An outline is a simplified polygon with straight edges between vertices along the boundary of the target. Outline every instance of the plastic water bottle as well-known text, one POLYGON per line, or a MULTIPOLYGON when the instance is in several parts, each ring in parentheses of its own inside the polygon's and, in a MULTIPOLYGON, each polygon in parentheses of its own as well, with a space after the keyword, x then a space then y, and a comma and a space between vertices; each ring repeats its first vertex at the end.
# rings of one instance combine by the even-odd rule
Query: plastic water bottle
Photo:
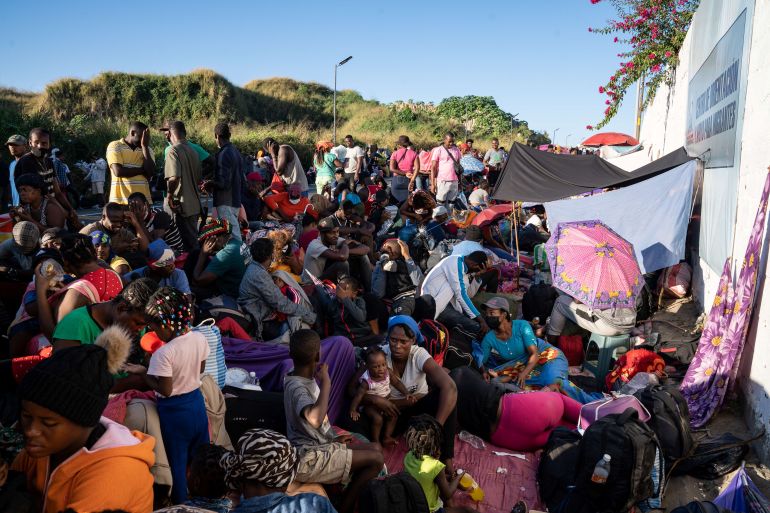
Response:
POLYGON ((538 285, 543 282, 542 281, 541 273, 539 269, 535 269, 534 273, 533 282, 534 285, 538 285))
POLYGON ((249 382, 249 386, 248 388, 252 390, 262 391, 259 379, 254 371, 251 371, 249 374, 250 377, 249 382))
POLYGON ((464 430, 458 434, 458 438, 463 441, 469 444, 473 447, 478 450, 482 450, 486 447, 484 441, 480 438, 464 430))
POLYGON ((597 463, 594 469, 591 479, 593 483, 601 484, 605 484, 608 478, 610 471, 610 465, 611 457, 609 454, 605 454, 597 463))

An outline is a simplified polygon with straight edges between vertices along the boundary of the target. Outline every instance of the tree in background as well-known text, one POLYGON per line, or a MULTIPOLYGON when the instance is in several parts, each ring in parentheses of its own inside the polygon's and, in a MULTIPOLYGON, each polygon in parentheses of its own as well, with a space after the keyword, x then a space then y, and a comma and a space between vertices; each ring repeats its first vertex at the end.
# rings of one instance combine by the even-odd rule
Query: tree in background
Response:
MULTIPOLYGON (((672 85, 675 79, 675 71, 679 61, 678 54, 700 0, 605 0, 612 3, 617 13, 617 18, 609 21, 606 27, 587 29, 591 32, 607 35, 615 34, 613 41, 618 44, 627 45, 631 49, 617 54, 622 60, 617 71, 613 74, 605 85, 599 87, 599 93, 606 96, 604 116, 596 126, 587 125, 589 130, 602 128, 615 116, 630 86, 643 78, 646 89, 643 93, 643 108, 647 107, 654 97, 661 84, 672 85)), ((592 4, 597 4, 602 0, 590 0, 592 4)))

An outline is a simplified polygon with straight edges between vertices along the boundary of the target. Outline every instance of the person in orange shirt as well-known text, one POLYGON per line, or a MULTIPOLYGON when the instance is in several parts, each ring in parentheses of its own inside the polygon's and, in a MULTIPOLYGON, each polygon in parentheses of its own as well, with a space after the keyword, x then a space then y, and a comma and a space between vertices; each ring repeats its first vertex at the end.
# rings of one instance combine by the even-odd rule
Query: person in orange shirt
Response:
POLYGON ((25 445, 12 464, 12 469, 26 475, 28 491, 38 496, 42 513, 57 513, 68 508, 80 512, 116 509, 136 513, 146 513, 153 509, 153 478, 149 470, 154 463, 154 438, 102 417, 113 382, 113 375, 121 369, 130 351, 132 337, 119 326, 106 328, 93 344, 61 349, 31 369, 21 381, 18 392, 21 400, 21 424, 25 445))
POLYGON ((295 218, 303 216, 306 211, 312 210, 312 206, 307 198, 302 196, 301 186, 298 184, 293 184, 289 186, 288 192, 270 195, 264 198, 265 203, 270 210, 272 215, 280 220, 287 222, 293 222, 295 218))

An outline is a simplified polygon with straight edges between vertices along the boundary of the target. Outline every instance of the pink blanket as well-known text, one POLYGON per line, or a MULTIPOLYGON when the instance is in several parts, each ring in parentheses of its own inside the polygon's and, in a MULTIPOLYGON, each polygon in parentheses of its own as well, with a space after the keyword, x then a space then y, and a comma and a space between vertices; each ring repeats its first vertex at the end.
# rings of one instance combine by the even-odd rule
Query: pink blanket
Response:
MULTIPOLYGON (((476 508, 480 513, 509 513, 518 500, 524 500, 530 508, 545 510, 539 498, 536 481, 536 475, 539 462, 539 453, 528 452, 524 453, 497 447, 487 442, 485 449, 478 450, 457 438, 455 444, 455 453, 454 464, 455 468, 466 470, 476 479, 485 494, 485 499, 480 503, 473 502, 467 493, 458 490, 453 498, 455 506, 468 506, 476 508), (526 459, 506 455, 502 456, 496 455, 495 451, 510 454, 518 454, 526 459), (498 469, 506 470, 498 473, 498 469)), ((385 449, 385 461, 389 474, 403 471, 403 459, 407 451, 404 439, 400 436, 398 447, 385 449)))
POLYGON ((155 401, 156 397, 154 391, 148 391, 128 390, 110 398, 108 403, 102 415, 114 421, 122 424, 125 419, 127 408, 127 403, 134 399, 147 399, 155 401))

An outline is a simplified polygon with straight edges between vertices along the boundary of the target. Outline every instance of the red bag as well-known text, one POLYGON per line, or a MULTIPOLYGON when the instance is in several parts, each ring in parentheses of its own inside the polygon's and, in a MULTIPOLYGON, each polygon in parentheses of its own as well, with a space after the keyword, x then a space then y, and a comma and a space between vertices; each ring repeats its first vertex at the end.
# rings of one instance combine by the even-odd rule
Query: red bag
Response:
POLYGON ((653 352, 645 349, 634 349, 622 355, 617 361, 614 368, 605 378, 605 383, 608 390, 612 390, 615 382, 619 380, 623 383, 628 383, 638 372, 654 373, 661 377, 665 375, 665 362, 660 356, 653 352))
POLYGON ((449 338, 449 333, 446 327, 437 321, 430 319, 425 319, 419 323, 420 332, 423 336, 423 342, 421 346, 428 351, 439 366, 443 366, 445 355, 448 348, 449 338))
POLYGON ((568 336, 559 336, 557 346, 564 354, 567 359, 570 366, 578 366, 582 364, 584 358, 583 339, 581 335, 570 335, 568 336))

